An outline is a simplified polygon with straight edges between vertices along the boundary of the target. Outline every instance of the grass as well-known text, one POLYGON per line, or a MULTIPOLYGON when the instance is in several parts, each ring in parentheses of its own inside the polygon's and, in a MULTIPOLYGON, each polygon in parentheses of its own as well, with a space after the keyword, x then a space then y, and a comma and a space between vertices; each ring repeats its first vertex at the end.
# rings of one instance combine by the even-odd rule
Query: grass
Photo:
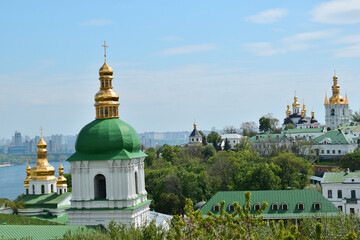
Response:
POLYGON ((47 220, 43 220, 36 218, 28 217, 19 215, 11 214, 0 214, 0 224, 15 225, 61 225, 61 224, 54 222, 49 221, 47 220))

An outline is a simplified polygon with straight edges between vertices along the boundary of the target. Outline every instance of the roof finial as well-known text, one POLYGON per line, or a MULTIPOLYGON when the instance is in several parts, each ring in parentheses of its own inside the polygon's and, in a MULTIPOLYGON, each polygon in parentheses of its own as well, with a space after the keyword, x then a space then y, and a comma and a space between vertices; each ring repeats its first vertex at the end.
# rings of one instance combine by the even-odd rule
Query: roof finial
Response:
POLYGON ((43 130, 42 125, 39 130, 41 131, 41 139, 42 137, 43 130))
POLYGON ((106 61, 106 48, 109 46, 105 44, 107 43, 106 42, 104 39, 104 45, 101 46, 104 47, 104 51, 105 63, 106 61))

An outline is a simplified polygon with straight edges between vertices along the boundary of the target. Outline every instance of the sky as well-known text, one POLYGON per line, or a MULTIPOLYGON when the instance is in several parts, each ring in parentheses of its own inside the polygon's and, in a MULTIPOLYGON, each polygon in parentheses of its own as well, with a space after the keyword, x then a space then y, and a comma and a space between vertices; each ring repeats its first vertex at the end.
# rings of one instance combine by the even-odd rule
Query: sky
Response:
POLYGON ((56 134, 74 135, 95 118, 94 97, 99 88, 98 71, 104 62, 102 43, 107 40, 107 61, 114 71, 113 89, 120 95, 119 117, 134 127, 138 132, 155 131, 161 132, 191 130, 193 122, 197 122, 198 129, 208 130, 214 127, 220 130, 228 124, 239 128, 242 122, 253 121, 257 123, 261 116, 271 113, 282 122, 285 117, 286 105, 292 103, 295 90, 301 104, 305 103, 309 116, 311 110, 315 110, 315 117, 324 124, 324 97, 331 94, 332 78, 336 69, 342 96, 348 95, 350 107, 354 112, 360 109, 359 81, 360 35, 360 0, 311 1, 270 1, 264 0, 242 1, 235 0, 215 1, 68 1, 3 1, 0 22, 1 37, 0 42, 0 138, 10 138, 17 129, 24 135, 34 136, 39 134, 41 125, 46 136, 56 134))

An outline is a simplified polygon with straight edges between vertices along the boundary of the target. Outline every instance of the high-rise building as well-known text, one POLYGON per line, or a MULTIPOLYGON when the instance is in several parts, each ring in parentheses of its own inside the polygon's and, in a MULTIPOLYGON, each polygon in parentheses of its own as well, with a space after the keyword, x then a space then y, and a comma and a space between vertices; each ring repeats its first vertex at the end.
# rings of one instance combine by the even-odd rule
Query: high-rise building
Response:
POLYGON ((19 131, 15 131, 14 140, 14 145, 17 146, 22 146, 22 137, 20 132, 19 131))
POLYGON ((350 114, 348 98, 347 99, 347 93, 344 98, 340 96, 340 87, 338 84, 338 78, 335 74, 333 77, 332 96, 331 96, 328 101, 327 96, 325 96, 325 104, 324 102, 325 110, 325 118, 326 126, 331 129, 334 129, 342 125, 346 124, 350 122, 350 114))

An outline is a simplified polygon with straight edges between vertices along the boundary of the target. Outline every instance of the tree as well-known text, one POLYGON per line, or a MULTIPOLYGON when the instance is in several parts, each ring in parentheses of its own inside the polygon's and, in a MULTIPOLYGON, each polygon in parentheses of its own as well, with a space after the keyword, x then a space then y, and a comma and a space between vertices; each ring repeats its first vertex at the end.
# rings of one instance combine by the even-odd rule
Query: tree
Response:
POLYGON ((352 121, 356 122, 360 122, 360 110, 358 111, 354 111, 354 113, 352 115, 352 121))
POLYGON ((269 132, 273 129, 271 127, 271 123, 270 119, 263 116, 263 118, 262 116, 259 120, 259 130, 262 132, 269 132))
POLYGON ((285 130, 294 129, 294 125, 290 123, 286 124, 286 125, 284 129, 285 130))
POLYGON ((236 144, 235 149, 233 149, 237 152, 240 152, 246 150, 250 150, 251 146, 252 146, 252 142, 250 142, 248 137, 242 137, 240 141, 240 143, 236 144))
POLYGON ((221 136, 215 131, 213 131, 209 133, 207 137, 207 141, 210 143, 211 142, 216 150, 220 149, 219 148, 219 144, 221 141, 221 136))
POLYGON ((207 145, 207 141, 206 136, 200 129, 199 133, 201 134, 202 138, 202 142, 203 146, 206 146, 207 145))
POLYGON ((146 148, 145 152, 148 156, 147 157, 146 156, 144 161, 146 166, 148 167, 152 166, 153 163, 156 159, 156 150, 152 147, 151 147, 147 149, 146 148))
POLYGON ((161 154, 162 152, 162 159, 163 157, 166 161, 170 162, 173 162, 177 156, 177 153, 179 153, 179 147, 177 146, 167 146, 162 150, 161 154))
POLYGON ((257 126, 255 122, 243 122, 241 125, 240 129, 242 130, 242 135, 245 136, 251 137, 256 135, 258 133, 256 132, 257 126))
POLYGON ((237 133, 237 131, 235 127, 236 126, 228 125, 224 127, 223 132, 224 134, 228 134, 237 133))
POLYGON ((349 168, 351 171, 360 170, 360 152, 358 151, 354 151, 353 153, 347 154, 343 157, 340 160, 340 167, 344 168, 345 169, 349 168))
POLYGON ((183 211, 180 210, 184 208, 185 207, 183 205, 182 207, 181 201, 178 196, 172 193, 166 194, 168 193, 162 193, 158 202, 155 206, 155 211, 160 212, 166 214, 170 214, 172 215, 183 211))
POLYGON ((277 156, 270 159, 270 161, 280 167, 280 172, 277 173, 281 180, 282 189, 286 189, 289 187, 297 189, 302 189, 309 184, 309 180, 308 176, 312 173, 312 167, 310 163, 306 160, 302 158, 296 156, 291 153, 282 153, 277 156))
POLYGON ((208 159, 216 154, 216 151, 213 145, 205 145, 207 146, 203 146, 202 151, 202 153, 206 159, 208 159))
POLYGON ((229 143, 227 137, 225 140, 224 149, 222 149, 226 151, 231 149, 231 147, 229 143))

